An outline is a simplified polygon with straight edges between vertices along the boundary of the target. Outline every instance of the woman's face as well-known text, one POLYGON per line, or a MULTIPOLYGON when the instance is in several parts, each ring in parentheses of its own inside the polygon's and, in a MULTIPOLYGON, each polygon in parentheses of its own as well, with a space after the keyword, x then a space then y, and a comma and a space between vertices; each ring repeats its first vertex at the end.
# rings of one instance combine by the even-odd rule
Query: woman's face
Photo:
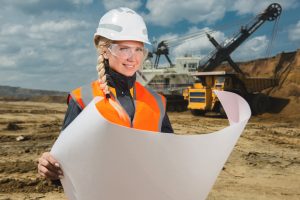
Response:
POLYGON ((144 45, 142 42, 134 41, 115 41, 108 49, 106 56, 109 61, 110 67, 114 70, 123 75, 129 77, 129 76, 133 76, 135 73, 140 67, 144 59, 145 55, 144 45))

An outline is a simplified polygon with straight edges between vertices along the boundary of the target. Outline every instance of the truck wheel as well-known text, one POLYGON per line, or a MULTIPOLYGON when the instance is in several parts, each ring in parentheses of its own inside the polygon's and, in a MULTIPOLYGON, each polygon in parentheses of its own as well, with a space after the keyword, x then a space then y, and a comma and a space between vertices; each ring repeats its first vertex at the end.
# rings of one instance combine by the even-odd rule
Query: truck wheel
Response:
POLYGON ((197 116, 203 115, 204 113, 204 111, 197 109, 192 109, 191 111, 192 115, 197 116))
POLYGON ((267 95, 260 93, 258 93, 253 96, 251 104, 251 108, 253 115, 258 115, 264 113, 268 109, 270 102, 269 97, 267 95))

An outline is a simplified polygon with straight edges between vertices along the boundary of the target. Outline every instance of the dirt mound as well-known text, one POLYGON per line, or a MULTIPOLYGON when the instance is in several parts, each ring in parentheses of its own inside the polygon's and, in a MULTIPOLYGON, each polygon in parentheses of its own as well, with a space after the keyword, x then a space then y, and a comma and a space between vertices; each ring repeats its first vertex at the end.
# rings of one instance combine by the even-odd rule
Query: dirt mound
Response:
POLYGON ((288 53, 283 53, 277 56, 278 58, 278 62, 266 67, 274 70, 274 76, 279 79, 279 84, 275 87, 265 91, 268 94, 273 97, 284 99, 288 99, 289 103, 282 109, 281 114, 289 117, 293 117, 296 115, 300 116, 300 109, 299 105, 300 99, 300 49, 296 52, 288 53))
MULTIPOLYGON (((267 89, 261 92, 269 95, 271 98, 271 107, 269 111, 271 113, 276 113, 280 112, 281 115, 290 116, 300 115, 300 109, 299 105, 300 99, 300 48, 296 52, 284 52, 277 55, 273 57, 254 60, 253 61, 243 62, 238 63, 241 69, 247 76, 252 77, 277 78, 278 82, 278 85, 272 88, 267 89)), ((220 66, 215 70, 220 70, 233 71, 227 64, 224 64, 220 66)))

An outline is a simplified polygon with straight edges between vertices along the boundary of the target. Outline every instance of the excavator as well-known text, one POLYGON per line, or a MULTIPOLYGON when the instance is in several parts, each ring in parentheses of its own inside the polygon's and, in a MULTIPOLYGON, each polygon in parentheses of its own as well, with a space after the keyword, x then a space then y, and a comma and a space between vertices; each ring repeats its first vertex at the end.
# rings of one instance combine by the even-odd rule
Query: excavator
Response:
POLYGON ((277 83, 276 79, 248 77, 231 58, 230 54, 234 51, 266 21, 271 21, 278 20, 282 10, 281 6, 277 3, 272 3, 263 12, 259 14, 249 23, 241 27, 238 33, 228 40, 220 44, 211 36, 209 32, 203 33, 202 32, 185 35, 183 37, 164 40, 160 42, 155 50, 149 54, 149 59, 146 60, 142 73, 138 72, 138 78, 141 83, 164 95, 167 99, 167 111, 181 111, 186 110, 186 108, 190 109, 193 115, 197 115, 212 111, 218 112, 222 114, 225 113, 213 90, 222 90, 234 92, 244 97, 249 103, 253 114, 259 114, 265 111, 268 105, 268 97, 260 92, 264 89, 275 86, 277 83), (205 63, 202 62, 203 58, 186 56, 181 58, 177 58, 175 64, 170 61, 169 54, 169 47, 177 45, 203 36, 205 33, 209 40, 216 48, 208 57, 205 63), (216 67, 227 61, 235 72, 219 71, 214 71, 216 67), (170 66, 162 67, 158 65, 161 55, 164 55, 170 66), (155 54, 156 56, 154 64, 148 62, 155 54))
POLYGON ((273 21, 279 18, 282 11, 280 4, 276 3, 271 3, 263 12, 256 16, 254 21, 246 26, 242 26, 238 34, 233 37, 224 45, 219 44, 211 35, 207 34, 208 39, 216 48, 208 60, 202 64, 199 63, 198 72, 192 73, 193 76, 197 77, 196 82, 185 90, 183 95, 188 101, 188 109, 190 109, 193 115, 199 115, 210 111, 214 111, 225 115, 225 113, 223 108, 213 91, 214 90, 228 91, 236 93, 243 97, 249 104, 254 115, 261 114, 267 110, 269 106, 269 97, 261 92, 263 90, 278 85, 278 80, 271 78, 248 77, 232 59, 231 60, 230 54, 239 46, 265 22, 268 21, 273 21), (212 71, 218 66, 226 60, 235 72, 221 71, 212 71))

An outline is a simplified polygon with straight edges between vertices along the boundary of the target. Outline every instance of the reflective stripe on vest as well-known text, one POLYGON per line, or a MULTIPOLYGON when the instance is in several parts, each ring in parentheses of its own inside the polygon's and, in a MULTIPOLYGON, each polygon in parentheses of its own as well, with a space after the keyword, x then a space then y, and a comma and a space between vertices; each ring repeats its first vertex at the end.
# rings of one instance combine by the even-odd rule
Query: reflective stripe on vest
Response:
MULTIPOLYGON (((101 103, 99 101, 96 106, 98 110, 105 118, 114 123, 125 126, 140 129, 160 132, 163 120, 165 114, 166 106, 165 98, 150 89, 143 87, 140 83, 136 82, 134 87, 131 93, 134 99, 135 111, 134 118, 131 123, 129 116, 127 120, 125 121, 119 118, 118 114, 112 106, 108 102, 106 99, 102 100, 101 103)), ((101 89, 100 89, 97 80, 88 85, 85 85, 72 91, 70 94, 72 97, 83 110, 95 96, 100 96, 105 97, 101 89)), ((115 92, 114 88, 111 88, 111 91, 115 92)), ((115 100, 119 103, 117 99, 115 100)))
POLYGON ((77 104, 82 108, 80 109, 84 109, 88 104, 94 98, 91 85, 89 84, 87 85, 85 85, 74 90, 70 93, 71 97, 75 100, 76 100, 77 104))

